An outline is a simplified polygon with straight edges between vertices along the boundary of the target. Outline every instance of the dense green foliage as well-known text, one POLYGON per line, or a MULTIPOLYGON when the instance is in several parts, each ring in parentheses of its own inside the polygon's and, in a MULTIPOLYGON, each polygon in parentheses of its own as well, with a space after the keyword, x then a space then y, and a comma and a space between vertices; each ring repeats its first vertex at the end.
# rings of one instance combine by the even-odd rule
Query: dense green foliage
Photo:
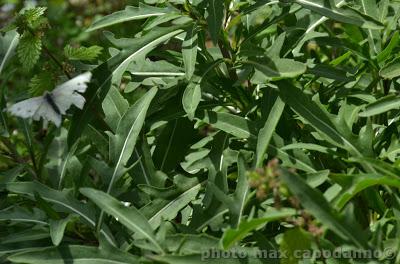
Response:
POLYGON ((1 10, 0 71, 0 263, 56 264, 71 263, 324 263, 400 263, 400 140, 400 59, 399 36, 400 2, 393 0, 157 0, 131 1, 36 1, 36 6, 17 1, 3 0, 1 10), (86 71, 92 71, 93 78, 85 94, 86 102, 83 109, 71 108, 64 117, 62 128, 12 116, 6 109, 12 104, 52 89, 58 84, 86 71), (325 251, 332 254, 336 251, 343 253, 335 257, 317 255, 325 251), (230 253, 230 258, 218 258, 220 252, 230 253))

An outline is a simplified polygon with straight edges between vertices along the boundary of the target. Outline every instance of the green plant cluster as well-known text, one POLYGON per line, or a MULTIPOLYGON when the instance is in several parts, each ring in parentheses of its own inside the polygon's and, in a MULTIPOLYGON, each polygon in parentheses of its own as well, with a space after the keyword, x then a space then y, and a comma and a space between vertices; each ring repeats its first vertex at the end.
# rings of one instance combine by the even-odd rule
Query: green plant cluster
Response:
POLYGON ((400 51, 399 40, 400 2, 393 0, 167 0, 121 1, 35 1, 36 5, 6 0, 1 10, 8 23, 1 23, 0 50, 0 263, 44 264, 87 263, 194 263, 280 263, 285 264, 400 263, 400 140, 400 51), (6 110, 14 103, 40 94, 87 70, 94 74, 85 95, 86 102, 83 110, 72 108, 64 115, 62 128, 10 115, 6 110))

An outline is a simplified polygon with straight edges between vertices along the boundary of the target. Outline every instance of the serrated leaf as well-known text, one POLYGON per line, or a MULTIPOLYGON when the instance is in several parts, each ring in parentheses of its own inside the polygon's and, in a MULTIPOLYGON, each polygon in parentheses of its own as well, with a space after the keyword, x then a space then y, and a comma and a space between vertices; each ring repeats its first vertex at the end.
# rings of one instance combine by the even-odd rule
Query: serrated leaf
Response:
POLYGON ((35 65, 39 59, 41 52, 42 47, 42 43, 41 38, 37 36, 33 36, 29 33, 24 33, 20 39, 17 50, 17 53, 20 61, 24 69, 29 70, 31 70, 35 65))
POLYGON ((91 61, 97 58, 101 53, 103 49, 102 47, 96 45, 88 47, 83 46, 75 48, 69 45, 66 45, 64 49, 64 55, 70 60, 78 60, 91 61))
POLYGON ((31 25, 42 16, 47 9, 47 7, 33 7, 35 8, 31 8, 24 11, 23 15, 27 22, 31 25))
POLYGON ((29 92, 34 96, 38 96, 42 95, 45 91, 49 91, 53 89, 55 86, 55 81, 54 77, 52 73, 47 71, 43 71, 38 74, 37 74, 30 80, 29 87, 30 88, 29 92))

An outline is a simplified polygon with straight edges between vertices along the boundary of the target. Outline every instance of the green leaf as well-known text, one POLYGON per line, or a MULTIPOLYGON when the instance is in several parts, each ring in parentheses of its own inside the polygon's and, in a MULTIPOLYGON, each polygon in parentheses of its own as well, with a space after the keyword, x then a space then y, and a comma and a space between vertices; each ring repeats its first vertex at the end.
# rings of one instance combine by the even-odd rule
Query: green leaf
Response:
POLYGON ((1 172, 0 177, 0 190, 2 189, 1 185, 6 185, 7 183, 14 182, 21 173, 24 168, 24 166, 22 165, 20 165, 3 172, 1 172))
POLYGON ((43 71, 38 74, 35 75, 30 81, 29 86, 30 90, 29 90, 31 94, 35 96, 39 96, 43 94, 45 91, 49 91, 53 89, 54 88, 56 83, 54 82, 56 81, 53 75, 53 73, 47 71, 43 71))
POLYGON ((267 151, 272 136, 284 110, 285 104, 280 98, 277 98, 270 112, 267 120, 263 128, 259 131, 258 135, 256 153, 256 167, 261 167, 264 160, 264 156, 267 151))
POLYGON ((189 189, 174 199, 170 201, 164 206, 154 215, 149 219, 149 223, 154 230, 160 225, 163 220, 167 221, 169 220, 173 220, 181 210, 197 197, 197 195, 202 185, 198 184, 193 187, 189 189))
POLYGON ((182 99, 182 104, 184 109, 187 114, 189 119, 192 120, 194 117, 195 112, 200 102, 201 98, 201 89, 200 84, 201 80, 197 79, 196 79, 192 81, 191 81, 185 90, 182 99))
POLYGON ((140 7, 128 6, 124 10, 115 12, 115 13, 106 16, 93 23, 87 30, 88 32, 113 25, 129 21, 136 20, 140 20, 145 19, 151 17, 162 16, 175 11, 175 9, 169 8, 160 8, 147 5, 140 3, 139 6, 140 7))
POLYGON ((245 160, 244 159, 243 154, 239 154, 238 159, 238 178, 235 191, 233 194, 227 195, 215 184, 213 182, 209 182, 209 187, 218 200, 225 204, 229 209, 230 221, 232 227, 237 228, 240 224, 242 220, 242 217, 245 205, 248 192, 249 186, 247 179, 246 170, 245 160))
POLYGON ((224 15, 224 1, 216 0, 207 0, 208 5, 207 8, 208 15, 207 18, 208 25, 211 37, 212 41, 213 39, 214 45, 218 43, 219 34, 222 28, 223 21, 224 15))
POLYGON ((64 55, 70 60, 78 60, 91 61, 97 58, 101 53, 103 49, 102 47, 94 45, 95 46, 85 47, 83 46, 75 48, 69 45, 66 45, 64 49, 64 55))
POLYGON ((0 34, 0 62, 1 60, 0 67, 0 75, 8 62, 12 57, 19 42, 20 36, 17 32, 16 30, 15 30, 7 32, 4 36, 0 34))
POLYGON ((30 26, 43 15, 47 8, 45 7, 33 7, 35 8, 31 8, 24 10, 23 15, 26 20, 30 26))
POLYGON ((301 259, 298 255, 298 252, 307 252, 304 250, 311 250, 311 236, 304 231, 300 228, 295 228, 289 230, 284 233, 283 238, 280 244, 280 248, 281 252, 286 252, 286 257, 281 260, 280 264, 296 264, 301 263, 301 259))
POLYGON ((5 211, 5 210, 0 211, 0 221, 9 221, 15 223, 25 223, 30 224, 28 223, 43 225, 48 225, 47 218, 46 220, 46 215, 40 210, 36 208, 33 208, 32 212, 20 207, 16 207, 12 209, 14 210, 9 210, 5 211))
POLYGON ((388 58, 392 53, 393 49, 398 45, 399 41, 399 33, 400 32, 396 31, 391 38, 389 43, 384 50, 380 52, 377 56, 377 60, 378 62, 382 62, 388 58))
POLYGON ((191 26, 186 32, 185 38, 182 44, 182 55, 184 63, 185 69, 185 75, 187 80, 191 79, 195 70, 197 56, 198 46, 198 41, 197 30, 196 26, 191 26))
POLYGON ((70 215, 66 218, 57 220, 50 219, 49 225, 50 227, 50 233, 51 239, 54 245, 57 246, 61 243, 62 239, 63 238, 65 229, 68 223, 73 219, 74 215, 70 215))
POLYGON ((124 206, 123 203, 114 198, 108 194, 104 193, 104 192, 89 188, 81 188, 80 191, 81 193, 90 199, 100 208, 112 216, 116 218, 119 222, 125 226, 130 230, 139 234, 147 239, 157 248, 159 252, 163 252, 161 245, 157 241, 154 235, 153 229, 145 217, 133 206, 129 207, 124 206))
POLYGON ((180 163, 186 155, 194 139, 198 138, 197 130, 193 128, 193 123, 186 118, 179 118, 167 124, 160 135, 158 136, 156 141, 155 148, 151 157, 154 162, 155 166, 160 170, 166 173, 178 169, 180 163))
POLYGON ((389 95, 384 97, 383 97, 376 101, 367 105, 364 111, 360 113, 359 114, 360 117, 368 117, 384 113, 391 110, 398 109, 400 108, 400 98, 396 95, 389 95))
POLYGON ((276 79, 293 78, 297 77, 299 75, 303 74, 306 70, 305 64, 296 61, 291 59, 281 59, 283 58, 273 59, 265 58, 255 61, 251 60, 243 61, 244 64, 248 64, 253 66, 268 78, 276 79))
POLYGON ((366 15, 361 14, 355 10, 348 7, 339 8, 330 5, 330 1, 320 0, 292 0, 292 2, 299 4, 304 7, 321 15, 332 19, 337 21, 367 28, 376 29, 380 29, 383 27, 382 23, 366 15))
POLYGON ((356 156, 363 157, 362 152, 357 145, 355 145, 353 140, 346 137, 340 133, 334 123, 330 119, 328 115, 314 102, 309 99, 301 90, 295 87, 290 83, 286 81, 279 81, 279 89, 281 98, 297 113, 313 126, 316 129, 322 133, 327 136, 331 143, 338 145, 347 150, 356 156))
POLYGON ((131 62, 137 59, 145 57, 146 54, 165 41, 183 32, 180 28, 185 26, 184 25, 180 25, 161 29, 160 28, 154 29, 149 33, 142 37, 135 40, 135 44, 133 44, 127 49, 123 50, 114 57, 113 57, 93 70, 93 82, 97 82, 97 85, 90 85, 85 94, 87 100, 83 109, 74 114, 68 136, 68 145, 71 146, 80 136, 85 126, 91 121, 93 108, 101 103, 107 94, 112 84, 119 84, 123 74, 131 62))
POLYGON ((176 77, 185 75, 182 68, 175 65, 164 60, 152 61, 147 59, 145 60, 136 60, 131 63, 127 69, 132 75, 142 77, 149 77, 153 76, 162 77, 176 77))
POLYGON ((397 77, 400 76, 400 59, 398 58, 395 59, 395 60, 385 65, 379 72, 379 74, 382 78, 387 79, 392 79, 397 77))
MULTIPOLYGON (((7 183, 7 190, 13 193, 23 194, 33 198, 36 191, 44 200, 50 202, 60 206, 69 212, 79 215, 82 219, 93 227, 96 225, 95 218, 94 214, 90 207, 81 203, 70 195, 70 193, 63 191, 57 191, 37 182, 17 182, 13 183, 7 183)), ((104 226, 100 231, 107 239, 111 244, 115 244, 114 239, 109 230, 104 226)))
POLYGON ((281 177, 290 190, 299 200, 302 206, 313 215, 322 223, 344 239, 350 240, 354 245, 366 249, 370 248, 365 237, 361 229, 355 222, 350 225, 349 223, 345 223, 332 208, 330 204, 319 190, 311 188, 300 176, 289 172, 286 170, 281 170, 281 177))
POLYGON ((255 128, 254 124, 250 121, 242 117, 235 115, 227 113, 222 113, 211 111, 205 111, 202 117, 199 117, 202 121, 211 125, 214 127, 239 138, 246 139, 251 137, 255 138, 255 128))
POLYGON ((99 248, 87 246, 71 245, 66 246, 45 248, 38 250, 30 251, 26 251, 9 256, 8 260, 16 263, 37 264, 63 264, 67 263, 86 264, 128 264, 139 263, 136 257, 125 252, 115 249, 110 251, 99 248))
POLYGON ((157 88, 153 88, 149 91, 132 106, 128 109, 118 124, 115 134, 108 133, 110 140, 110 160, 114 167, 113 173, 110 182, 108 186, 107 193, 111 192, 114 182, 121 176, 120 173, 133 153, 137 139, 141 130, 150 104, 157 92, 157 88))
POLYGON ((128 109, 129 108, 129 104, 127 100, 123 97, 117 88, 113 87, 111 87, 107 95, 102 103, 102 107, 105 114, 105 121, 109 126, 113 132, 115 132, 120 121, 128 109))
POLYGON ((329 177, 339 183, 344 182, 347 184, 341 184, 345 188, 341 192, 339 196, 335 200, 335 207, 339 210, 343 209, 344 206, 359 193, 368 188, 376 185, 389 186, 400 188, 400 184, 399 177, 388 176, 384 176, 373 174, 362 174, 346 175, 334 174, 329 177))
POLYGON ((29 70, 31 70, 35 65, 39 59, 41 53, 42 45, 42 41, 40 37, 38 36, 34 36, 29 33, 24 33, 20 39, 17 50, 17 53, 20 61, 24 69, 29 70))
POLYGON ((222 245, 225 250, 230 248, 247 236, 253 231, 261 228, 269 222, 278 220, 295 215, 296 211, 290 208, 284 208, 280 210, 267 211, 264 216, 241 222, 237 229, 227 229, 224 233, 221 240, 222 245))

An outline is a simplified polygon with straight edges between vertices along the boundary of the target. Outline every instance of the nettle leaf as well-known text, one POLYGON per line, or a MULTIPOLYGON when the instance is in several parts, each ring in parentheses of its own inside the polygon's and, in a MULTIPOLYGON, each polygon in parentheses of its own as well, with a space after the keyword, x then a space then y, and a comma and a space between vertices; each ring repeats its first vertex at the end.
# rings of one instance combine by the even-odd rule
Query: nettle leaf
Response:
POLYGON ((134 20, 140 20, 145 19, 151 17, 162 16, 178 10, 169 7, 161 8, 150 6, 139 2, 139 7, 129 6, 126 7, 125 10, 119 11, 104 17, 93 23, 86 31, 93 31, 102 28, 121 23, 134 20))
POLYGON ((43 71, 35 75, 30 81, 29 85, 30 91, 29 91, 32 95, 37 96, 41 95, 46 91, 50 91, 55 87, 56 83, 56 81, 54 77, 54 74, 48 71, 43 71))
POLYGON ((28 24, 32 26, 32 24, 40 18, 44 13, 47 9, 46 7, 33 7, 35 8, 30 8, 24 11, 23 14, 24 17, 28 23, 28 24))
POLYGON ((82 47, 84 46, 78 47, 73 47, 69 45, 66 45, 64 49, 64 55, 70 60, 78 60, 91 61, 97 58, 101 53, 103 49, 102 47, 96 45, 88 47, 82 47))
POLYGON ((24 69, 29 70, 30 70, 35 66, 39 59, 41 53, 42 45, 42 41, 40 36, 34 36, 29 33, 24 33, 20 39, 17 50, 18 57, 24 69))

